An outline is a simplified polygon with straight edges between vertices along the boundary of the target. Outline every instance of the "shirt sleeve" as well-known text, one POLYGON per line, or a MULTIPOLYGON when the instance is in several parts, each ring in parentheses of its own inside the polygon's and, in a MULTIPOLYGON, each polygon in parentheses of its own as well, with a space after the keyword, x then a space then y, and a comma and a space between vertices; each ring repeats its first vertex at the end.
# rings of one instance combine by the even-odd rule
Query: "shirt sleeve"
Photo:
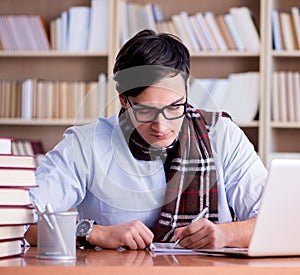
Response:
POLYGON ((214 128, 212 135, 213 148, 215 157, 218 164, 217 166, 219 170, 217 172, 222 183, 221 185, 225 188, 227 202, 229 207, 233 210, 238 220, 243 220, 248 219, 257 215, 262 193, 267 175, 267 171, 260 158, 254 148, 252 144, 242 130, 233 122, 228 118, 221 117, 214 128))
POLYGON ((63 140, 55 146, 53 150, 49 151, 46 155, 45 158, 36 170, 36 180, 39 187, 30 189, 30 195, 32 200, 36 199, 43 208, 46 203, 50 203, 55 211, 65 211, 77 206, 82 201, 85 196, 87 183, 89 175, 88 171, 88 158, 89 156, 87 146, 88 143, 83 141, 79 131, 74 128, 68 128, 65 133, 63 140))

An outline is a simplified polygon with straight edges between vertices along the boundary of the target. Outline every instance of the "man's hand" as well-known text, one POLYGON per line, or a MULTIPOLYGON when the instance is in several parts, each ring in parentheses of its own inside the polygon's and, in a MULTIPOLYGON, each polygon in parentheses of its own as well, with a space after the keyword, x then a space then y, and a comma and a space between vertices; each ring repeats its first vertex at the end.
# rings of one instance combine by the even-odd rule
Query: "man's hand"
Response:
POLYGON ((248 247, 253 231, 256 218, 252 218, 245 221, 225 223, 221 224, 215 224, 204 218, 187 226, 183 227, 177 228, 174 233, 174 240, 180 239, 180 246, 194 249, 199 248, 221 248, 225 246, 240 247, 248 247))
POLYGON ((95 225, 93 230, 89 237, 88 241, 92 244, 97 245, 103 248, 115 249, 121 247, 126 247, 130 249, 144 249, 151 244, 154 236, 151 230, 147 227, 140 221, 137 220, 126 223, 112 226, 107 226, 95 225))

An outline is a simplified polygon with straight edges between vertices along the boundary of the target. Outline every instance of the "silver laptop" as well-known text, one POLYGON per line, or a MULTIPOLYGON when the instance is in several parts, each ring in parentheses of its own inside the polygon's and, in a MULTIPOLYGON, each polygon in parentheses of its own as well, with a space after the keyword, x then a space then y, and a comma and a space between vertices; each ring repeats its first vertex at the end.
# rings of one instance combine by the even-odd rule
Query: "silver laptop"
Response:
POLYGON ((224 254, 229 254, 237 256, 257 257, 276 256, 291 256, 300 255, 300 168, 300 160, 290 159, 274 159, 271 164, 266 184, 264 190, 258 215, 253 234, 248 249, 238 248, 208 249, 197 249, 197 251, 215 254, 221 253, 224 254))

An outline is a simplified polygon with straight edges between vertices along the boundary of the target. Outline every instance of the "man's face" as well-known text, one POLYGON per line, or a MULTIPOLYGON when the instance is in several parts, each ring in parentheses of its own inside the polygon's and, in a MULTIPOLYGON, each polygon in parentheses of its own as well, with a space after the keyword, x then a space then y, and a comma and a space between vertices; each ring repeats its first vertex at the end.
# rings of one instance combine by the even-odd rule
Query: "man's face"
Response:
POLYGON ((184 82, 182 76, 178 74, 176 77, 166 77, 156 84, 147 88, 140 94, 136 97, 128 96, 127 102, 121 94, 120 100, 123 107, 129 110, 129 114, 134 125, 139 133, 143 138, 147 142, 153 147, 158 148, 162 148, 171 145, 178 135, 182 124, 184 107, 183 105, 186 100, 186 94, 184 82), (140 122, 136 119, 147 120, 148 117, 155 118, 149 122, 140 122), (163 109, 165 116, 161 113, 155 116, 158 110, 163 109), (177 116, 182 116, 178 118, 170 120, 165 117, 173 118, 177 116))

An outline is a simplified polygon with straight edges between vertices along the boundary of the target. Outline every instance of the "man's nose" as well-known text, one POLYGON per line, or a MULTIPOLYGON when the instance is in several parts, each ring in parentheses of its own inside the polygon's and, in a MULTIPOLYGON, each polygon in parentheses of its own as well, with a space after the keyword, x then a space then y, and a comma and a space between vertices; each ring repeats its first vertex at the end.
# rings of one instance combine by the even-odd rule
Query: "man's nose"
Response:
POLYGON ((156 131, 161 131, 167 128, 168 126, 168 121, 164 116, 162 113, 159 113, 156 119, 156 120, 153 121, 153 126, 156 131))

